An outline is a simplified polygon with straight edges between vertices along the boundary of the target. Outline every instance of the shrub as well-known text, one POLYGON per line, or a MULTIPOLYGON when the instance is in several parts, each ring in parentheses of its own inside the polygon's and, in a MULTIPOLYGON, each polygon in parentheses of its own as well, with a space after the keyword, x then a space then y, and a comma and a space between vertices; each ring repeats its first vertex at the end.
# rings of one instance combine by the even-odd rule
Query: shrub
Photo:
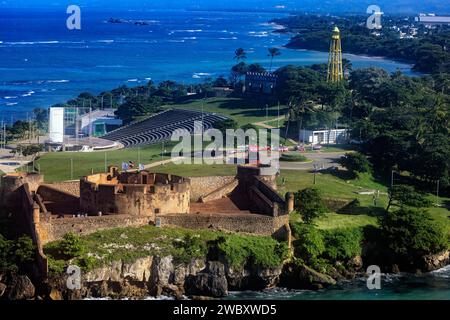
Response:
POLYGON ((280 158, 280 161, 291 162, 306 162, 308 159, 304 156, 300 154, 290 153, 283 153, 280 158))
POLYGON ((59 244, 59 248, 60 254, 64 255, 65 257, 69 259, 78 257, 82 255, 86 250, 84 245, 80 237, 72 233, 67 233, 63 238, 63 239, 59 244))
POLYGON ((320 193, 318 189, 312 188, 307 188, 300 191, 296 194, 296 208, 302 217, 303 221, 308 224, 312 223, 314 219, 321 217, 327 210, 320 193))
POLYGON ((302 223, 292 223, 292 228, 293 236, 297 239, 293 242, 294 248, 294 252, 295 256, 304 260, 305 261, 309 261, 314 260, 321 255, 325 250, 325 245, 323 236, 320 230, 311 225, 306 224, 302 223))
POLYGON ((360 153, 348 153, 341 157, 338 161, 338 162, 341 166, 345 168, 355 177, 356 177, 358 173, 362 173, 370 171, 370 166, 369 162, 366 157, 366 156, 360 153))
POLYGON ((426 198, 424 194, 417 192, 413 186, 405 185, 396 185, 389 189, 389 202, 386 211, 388 211, 391 206, 396 206, 400 207, 407 206, 418 208, 423 208, 431 206, 432 202, 426 198))
POLYGON ((362 230, 359 228, 347 228, 345 229, 339 229, 329 230, 323 231, 324 236, 324 240, 326 249, 324 253, 324 257, 331 260, 339 260, 344 261, 352 258, 356 256, 361 255, 362 250, 363 234, 362 230))
POLYGON ((215 242, 213 250, 217 249, 218 254, 227 260, 230 265, 234 267, 245 266, 246 264, 258 267, 267 268, 277 267, 281 265, 288 255, 288 247, 286 243, 277 241, 268 237, 260 237, 237 235, 229 235, 225 236, 220 236, 215 242))
POLYGON ((16 270, 25 263, 33 261, 35 247, 34 246, 31 239, 27 236, 22 236, 16 240, 7 240, 4 236, 0 234, 0 270, 16 270))
POLYGON ((207 246, 205 242, 199 236, 188 234, 186 234, 182 241, 174 241, 173 246, 181 251, 179 254, 179 260, 186 262, 190 261, 192 258, 199 257, 206 254, 207 250, 207 246))
POLYGON ((381 240, 388 251, 394 256, 401 260, 410 260, 424 255, 437 253, 447 248, 448 244, 448 237, 442 227, 433 221, 431 217, 427 211, 423 210, 404 208, 388 214, 380 219, 381 231, 381 240))
POLYGON ((33 243, 31 238, 27 236, 23 236, 14 241, 13 244, 13 252, 15 259, 18 264, 22 264, 24 263, 33 261, 33 259, 35 252, 35 247, 33 243))

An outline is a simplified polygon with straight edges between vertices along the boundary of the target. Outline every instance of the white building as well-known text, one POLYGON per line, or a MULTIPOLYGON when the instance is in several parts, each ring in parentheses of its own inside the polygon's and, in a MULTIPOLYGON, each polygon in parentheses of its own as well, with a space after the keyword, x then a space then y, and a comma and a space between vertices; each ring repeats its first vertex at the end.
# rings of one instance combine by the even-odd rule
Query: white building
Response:
POLYGON ((337 144, 346 143, 348 139, 348 129, 338 129, 308 130, 302 129, 299 133, 299 138, 301 142, 315 145, 318 144, 337 144))
POLYGON ((49 111, 49 141, 52 143, 63 143, 64 137, 64 108, 56 107, 52 107, 49 111))
POLYGON ((79 125, 79 129, 81 133, 85 136, 96 136, 106 134, 107 131, 106 126, 118 127, 122 125, 122 120, 117 118, 114 113, 115 109, 105 109, 103 110, 95 110, 91 112, 82 115, 78 117, 79 125))

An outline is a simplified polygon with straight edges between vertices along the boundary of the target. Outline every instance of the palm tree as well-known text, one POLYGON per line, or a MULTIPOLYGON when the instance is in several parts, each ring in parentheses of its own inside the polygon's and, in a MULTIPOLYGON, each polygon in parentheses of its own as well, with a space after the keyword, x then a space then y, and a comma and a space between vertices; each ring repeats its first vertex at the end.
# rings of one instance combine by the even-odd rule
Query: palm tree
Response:
POLYGON ((268 51, 269 52, 268 56, 271 57, 271 60, 269 72, 271 72, 272 68, 273 60, 275 56, 277 56, 281 55, 281 51, 277 48, 269 48, 268 51))
POLYGON ((303 119, 306 114, 314 112, 314 103, 311 101, 309 101, 304 98, 290 97, 288 104, 287 123, 285 135, 285 139, 287 139, 288 132, 289 128, 289 124, 291 120, 297 120, 298 138, 300 144, 301 137, 300 135, 303 128, 303 119))
POLYGON ((239 62, 241 60, 243 60, 247 58, 245 50, 243 48, 239 48, 235 50, 235 55, 234 59, 238 60, 236 61, 239 62))

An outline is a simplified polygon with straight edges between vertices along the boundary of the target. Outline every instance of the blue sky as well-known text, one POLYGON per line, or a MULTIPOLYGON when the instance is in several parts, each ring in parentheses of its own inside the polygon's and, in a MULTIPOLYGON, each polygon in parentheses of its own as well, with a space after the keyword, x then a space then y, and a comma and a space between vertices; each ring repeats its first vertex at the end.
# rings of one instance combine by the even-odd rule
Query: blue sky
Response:
POLYGON ((363 13, 369 4, 376 4, 380 6, 385 13, 396 13, 400 12, 411 13, 427 12, 446 13, 450 13, 450 0, 19 0, 0 0, 0 7, 18 7, 22 8, 41 7, 62 7, 74 4, 86 7, 102 7, 110 10, 115 8, 120 9, 126 8, 131 9, 145 8, 147 9, 176 8, 184 8, 191 9, 195 8, 206 9, 273 9, 277 6, 285 6, 285 10, 313 11, 332 12, 342 12, 363 13))

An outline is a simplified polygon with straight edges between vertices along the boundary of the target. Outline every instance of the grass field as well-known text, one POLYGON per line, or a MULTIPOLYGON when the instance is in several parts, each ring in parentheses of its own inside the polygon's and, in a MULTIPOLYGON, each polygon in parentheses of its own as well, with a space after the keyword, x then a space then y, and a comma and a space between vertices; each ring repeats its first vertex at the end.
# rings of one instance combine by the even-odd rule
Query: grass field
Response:
MULTIPOLYGON (((241 126, 267 120, 270 120, 278 117, 278 105, 268 107, 267 118, 265 105, 261 108, 249 105, 249 103, 242 99, 238 98, 228 98, 225 97, 221 98, 211 98, 203 100, 195 100, 180 104, 166 106, 172 108, 178 108, 187 109, 202 110, 202 105, 204 111, 218 113, 228 116, 237 121, 238 125, 241 126)), ((284 106, 280 106, 280 115, 284 115, 284 106)))
MULTIPOLYGON (((157 144, 140 148, 134 148, 102 152, 92 152, 88 153, 78 152, 58 152, 43 154, 35 163, 35 167, 43 174, 46 182, 53 182, 57 181, 77 179, 92 172, 96 173, 105 171, 105 165, 116 165, 120 167, 122 162, 132 161, 136 163, 140 162, 145 164, 170 158, 167 155, 161 156, 162 150, 162 144, 157 144), (73 162, 73 175, 71 169, 73 162)), ((172 144, 166 143, 164 147, 168 150, 172 144)), ((28 167, 24 167, 20 170, 26 171, 28 167)))
POLYGON ((153 172, 164 173, 170 173, 176 175, 186 176, 193 177, 216 176, 231 176, 236 174, 236 165, 224 165, 220 164, 214 165, 194 165, 196 164, 189 165, 181 164, 179 165, 172 163, 169 164, 162 165, 154 167, 149 170, 153 172))

